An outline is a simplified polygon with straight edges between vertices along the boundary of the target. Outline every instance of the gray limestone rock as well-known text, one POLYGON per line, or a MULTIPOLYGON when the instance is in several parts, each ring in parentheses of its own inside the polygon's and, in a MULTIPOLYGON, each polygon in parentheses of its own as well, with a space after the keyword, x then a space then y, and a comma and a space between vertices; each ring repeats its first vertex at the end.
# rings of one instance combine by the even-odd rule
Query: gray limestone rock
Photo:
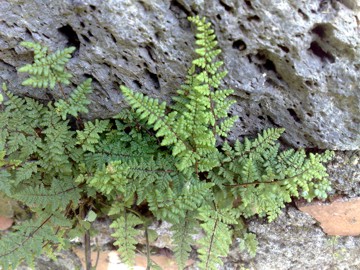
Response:
POLYGON ((332 183, 333 193, 344 195, 348 197, 360 197, 360 161, 359 163, 360 155, 360 151, 346 151, 344 152, 337 152, 334 159, 329 163, 327 167, 330 179, 332 183))
POLYGON ((359 97, 360 93, 357 81, 360 66, 359 5, 356 1, 346 0, 339 1, 325 0, 308 1, 290 0, 245 0, 241 1, 219 0, 144 0, 68 0, 62 1, 10 0, 0 2, 0 81, 7 83, 13 92, 47 101, 59 97, 59 93, 41 90, 33 90, 20 86, 25 74, 17 74, 16 69, 31 60, 31 53, 20 47, 19 43, 24 40, 36 41, 49 46, 53 50, 71 45, 77 48, 68 68, 74 73, 73 84, 77 85, 86 77, 93 77, 95 91, 91 97, 93 103, 88 118, 107 118, 117 113, 125 105, 118 89, 121 83, 151 96, 169 101, 182 82, 193 57, 194 32, 186 16, 198 14, 208 17, 215 27, 226 68, 229 72, 223 86, 235 89, 234 99, 238 100, 231 113, 240 117, 231 135, 231 139, 253 134, 267 127, 274 126, 286 127, 283 141, 295 147, 308 147, 350 150, 359 149, 360 139, 359 97))
MULTIPOLYGON (((36 259, 35 264, 36 270, 82 270, 83 268, 80 260, 73 252, 69 251, 60 251, 62 252, 58 252, 54 255, 56 256, 56 261, 53 260, 44 255, 42 255, 38 258, 36 259)), ((24 265, 23 265, 20 266, 15 269, 18 270, 32 270, 35 269, 24 265)))
POLYGON ((358 255, 360 252, 360 237, 342 237, 328 236, 316 225, 316 221, 306 214, 290 206, 289 208, 281 214, 277 220, 271 223, 264 221, 254 220, 249 223, 249 230, 256 234, 259 242, 259 246, 256 257, 252 258, 245 254, 241 254, 234 248, 227 262, 227 269, 240 269, 236 267, 243 266, 250 270, 260 269, 263 270, 301 270, 305 269, 312 270, 331 270, 335 269, 348 270, 355 270, 360 268, 360 259, 358 255))

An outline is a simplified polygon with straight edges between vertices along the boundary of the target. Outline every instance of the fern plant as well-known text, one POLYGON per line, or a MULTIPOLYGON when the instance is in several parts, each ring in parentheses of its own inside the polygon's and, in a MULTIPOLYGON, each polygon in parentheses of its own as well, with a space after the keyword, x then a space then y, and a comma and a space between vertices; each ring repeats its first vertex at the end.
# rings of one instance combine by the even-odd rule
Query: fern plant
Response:
MULTIPOLYGON (((33 218, 14 227, 12 232, 0 239, 0 265, 5 269, 14 269, 22 259, 32 266, 34 258, 44 251, 51 255, 54 250, 69 247, 69 239, 82 233, 89 240, 90 219, 105 212, 113 219, 111 226, 122 260, 131 265, 138 250, 138 238, 142 236, 146 239, 148 267, 152 269, 160 268, 150 259, 149 246, 154 233, 147 227, 155 220, 166 221, 172 224, 174 251, 179 268, 183 269, 193 247, 197 248, 200 269, 218 269, 234 238, 240 238, 240 249, 256 255, 256 235, 247 232, 244 219, 256 215, 272 221, 293 197, 301 197, 310 201, 316 197, 325 198, 330 187, 324 165, 333 155, 328 150, 322 154, 306 154, 304 150, 280 150, 277 141, 285 129, 267 129, 253 139, 246 139, 230 144, 226 139, 237 118, 228 114, 233 101, 230 97, 234 90, 221 88, 221 83, 226 74, 217 56, 222 52, 218 49, 215 33, 205 18, 193 17, 188 19, 196 26, 196 58, 192 62, 185 81, 170 105, 121 86, 121 92, 132 109, 122 111, 111 120, 98 120, 82 123, 78 113, 86 113, 89 100, 86 96, 91 92, 91 81, 87 80, 81 84, 66 99, 61 85, 68 84, 71 76, 64 68, 74 49, 70 48, 51 53, 47 47, 27 42, 22 44, 34 50, 35 62, 18 70, 31 74, 24 84, 34 87, 58 89, 63 97, 52 103, 44 105, 29 98, 19 98, 2 86, 7 99, 0 110, 0 190, 10 197, 18 200, 30 208, 33 218), (203 234, 202 239, 194 243, 193 234, 203 234), (71 117, 77 117, 76 130, 70 123, 71 117)), ((87 256, 87 270, 92 267, 87 256)))

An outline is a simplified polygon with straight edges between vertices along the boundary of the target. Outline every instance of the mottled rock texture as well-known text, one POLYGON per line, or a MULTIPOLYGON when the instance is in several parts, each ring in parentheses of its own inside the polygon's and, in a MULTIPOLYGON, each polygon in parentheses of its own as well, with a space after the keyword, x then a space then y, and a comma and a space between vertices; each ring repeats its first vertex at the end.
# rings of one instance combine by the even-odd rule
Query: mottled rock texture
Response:
POLYGON ((73 252, 69 251, 62 251, 55 254, 56 257, 56 261, 53 260, 49 258, 44 255, 40 256, 35 262, 35 268, 26 266, 27 265, 22 265, 16 268, 15 270, 35 270, 33 269, 40 270, 83 270, 83 268, 81 268, 81 262, 79 258, 73 252))
POLYGON ((95 92, 91 97, 93 103, 89 117, 108 117, 117 113, 124 104, 118 90, 120 83, 154 97, 169 100, 181 83, 193 57, 194 31, 185 17, 196 14, 207 16, 214 25, 223 52, 222 56, 229 74, 223 87, 233 87, 237 103, 232 110, 240 119, 231 135, 232 139, 246 135, 252 135, 266 127, 275 126, 286 127, 284 142, 297 147, 310 147, 349 150, 359 149, 360 139, 359 97, 360 92, 357 80, 360 66, 359 5, 356 0, 317 0, 313 1, 299 0, 209 0, 142 0, 67 0, 63 1, 19 0, 0 1, 0 81, 8 83, 12 91, 45 100, 59 97, 57 92, 33 91, 19 85, 25 74, 17 74, 16 69, 32 60, 31 53, 20 47, 19 42, 26 40, 36 41, 50 46, 53 50, 71 45, 77 48, 69 68, 75 75, 72 81, 75 86, 86 77, 93 77, 95 92))
POLYGON ((352 198, 353 197, 360 197, 360 151, 347 151, 343 152, 337 152, 334 158, 327 167, 327 170, 329 174, 333 189, 333 193, 335 192, 339 195, 352 198))
POLYGON ((232 257, 229 257, 228 269, 237 269, 241 265, 253 270, 259 269, 264 270, 301 270, 305 269, 314 270, 355 270, 360 268, 360 259, 358 255, 360 252, 360 237, 343 237, 327 236, 316 223, 316 221, 307 214, 300 212, 291 206, 279 216, 277 220, 270 224, 265 221, 253 220, 249 225, 250 231, 256 233, 259 244, 258 252, 255 258, 251 258, 243 254, 239 254, 234 248, 232 257))

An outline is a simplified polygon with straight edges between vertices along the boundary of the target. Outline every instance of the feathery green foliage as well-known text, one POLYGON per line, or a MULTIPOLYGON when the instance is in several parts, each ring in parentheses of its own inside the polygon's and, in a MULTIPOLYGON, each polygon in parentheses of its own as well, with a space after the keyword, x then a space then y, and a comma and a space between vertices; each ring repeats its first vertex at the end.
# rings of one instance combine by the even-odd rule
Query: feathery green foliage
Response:
MULTIPOLYGON (((270 221, 276 218, 286 202, 290 202, 292 197, 302 197, 310 201, 315 197, 324 198, 330 188, 325 168, 322 164, 331 158, 332 152, 308 155, 302 150, 297 151, 289 150, 279 153, 279 144, 275 142, 282 135, 283 129, 268 129, 253 140, 246 139, 242 142, 238 141, 232 146, 225 142, 220 150, 215 144, 220 137, 226 137, 237 117, 228 117, 228 112, 234 101, 229 98, 233 90, 219 88, 226 72, 221 70, 223 63, 215 58, 220 54, 214 32, 204 18, 194 17, 188 19, 197 27, 196 40, 198 57, 191 64, 185 82, 178 91, 178 96, 173 98, 174 104, 167 106, 165 102, 136 93, 122 85, 121 90, 126 100, 145 127, 151 127, 162 146, 166 146, 168 150, 164 153, 174 161, 172 169, 166 169, 179 175, 183 180, 175 185, 171 178, 165 190, 148 189, 145 198, 150 210, 157 219, 169 221, 174 224, 174 241, 177 245, 174 251, 179 264, 183 268, 193 242, 190 236, 194 231, 188 224, 204 231, 205 236, 200 242, 199 257, 201 261, 199 265, 201 269, 217 269, 221 263, 221 256, 226 256, 232 239, 232 226, 237 226, 239 219, 255 215, 267 216, 270 221)), ((244 231, 243 236, 243 245, 253 256, 256 249, 256 240, 244 231)), ((131 175, 131 170, 125 170, 121 173, 129 179, 128 184, 138 180, 131 175)), ((139 168, 144 162, 149 165, 148 160, 138 159, 139 168)))
MULTIPOLYGON (((13 268, 22 260, 32 263, 33 258, 41 253, 44 245, 60 248, 68 247, 68 238, 88 231, 91 225, 86 218, 86 212, 99 215, 106 210, 113 220, 111 226, 122 260, 131 265, 135 257, 139 237, 145 237, 148 248, 151 241, 149 226, 154 220, 165 221, 172 224, 174 251, 180 269, 184 268, 194 244, 194 235, 199 234, 203 237, 197 241, 200 269, 219 269, 223 257, 227 256, 233 238, 237 238, 240 248, 255 256, 257 243, 255 235, 246 231, 244 219, 256 215, 272 221, 293 197, 301 197, 309 201, 315 198, 325 199, 330 187, 324 163, 331 159, 332 153, 327 151, 322 154, 308 154, 303 150, 281 150, 277 141, 285 129, 267 129, 255 138, 229 143, 226 138, 237 118, 227 114, 234 101, 230 97, 234 90, 219 87, 227 72, 222 69, 223 63, 216 58, 222 52, 218 49, 215 33, 205 18, 192 17, 188 19, 196 26, 196 57, 190 65, 185 82, 180 88, 170 105, 140 93, 136 93, 125 86, 121 86, 121 92, 132 109, 119 112, 112 121, 102 120, 89 121, 77 126, 75 131, 70 127, 68 115, 78 117, 80 112, 87 113, 88 95, 91 91, 91 80, 87 80, 76 89, 67 100, 60 99, 46 106, 29 98, 19 98, 3 87, 7 99, 0 114, 0 190, 10 197, 19 200, 30 208, 34 218, 14 228, 14 232, 0 239, 0 265, 6 269, 13 268)), ((49 55, 47 47, 27 42, 25 46, 34 50, 35 62, 20 69, 31 74, 25 85, 55 88, 55 84, 67 84, 71 76, 63 70, 73 48, 65 49, 49 55)), ((157 268, 148 255, 148 267, 157 268)))
MULTIPOLYGON (((0 265, 5 269, 14 269, 24 259, 29 265, 33 265, 33 259, 44 251, 43 247, 47 245, 59 249, 69 247, 69 241, 64 236, 70 231, 78 235, 81 231, 80 225, 77 229, 71 229, 80 224, 81 218, 75 214, 82 207, 78 202, 87 196, 84 192, 83 188, 75 183, 75 179, 79 175, 85 152, 91 145, 95 137, 94 132, 101 132, 104 126, 97 127, 95 131, 89 132, 89 138, 83 138, 79 143, 76 132, 71 130, 65 114, 74 112, 77 108, 72 102, 71 97, 69 110, 61 113, 62 119, 51 102, 46 106, 30 98, 23 98, 13 95, 3 83, 2 89, 7 98, 0 111, 0 190, 10 198, 16 199, 31 209, 32 219, 23 222, 12 228, 12 232, 0 238, 0 265)), ((27 42, 21 44, 35 50, 35 63, 19 69, 20 72, 28 72, 33 76, 23 83, 35 87, 47 87, 54 88, 55 84, 66 83, 71 76, 64 71, 64 66, 70 58, 70 54, 75 48, 65 49, 54 54, 48 54, 48 49, 38 44, 27 42)), ((78 95, 77 104, 90 104, 85 95, 78 95)), ((91 92, 90 79, 84 83, 87 93, 91 92)), ((87 133, 88 130, 82 131, 77 131, 87 133)), ((76 96, 77 92, 72 93, 76 96)))
POLYGON ((87 79, 81 84, 71 93, 70 97, 66 100, 61 99, 56 102, 55 103, 56 110, 59 115, 61 115, 62 119, 65 120, 68 113, 69 114, 73 116, 77 118, 79 113, 88 113, 88 111, 87 107, 90 103, 86 96, 92 92, 91 83, 92 79, 87 79))
POLYGON ((71 47, 56 51, 55 53, 50 53, 48 48, 39 44, 30 42, 22 42, 21 45, 34 51, 34 63, 25 65, 18 70, 20 72, 25 72, 30 74, 31 76, 23 82, 23 85, 41 88, 47 88, 54 89, 56 83, 61 83, 66 85, 70 83, 69 79, 73 76, 64 70, 65 68, 65 64, 69 61, 71 57, 71 53, 75 51, 75 47, 71 47))

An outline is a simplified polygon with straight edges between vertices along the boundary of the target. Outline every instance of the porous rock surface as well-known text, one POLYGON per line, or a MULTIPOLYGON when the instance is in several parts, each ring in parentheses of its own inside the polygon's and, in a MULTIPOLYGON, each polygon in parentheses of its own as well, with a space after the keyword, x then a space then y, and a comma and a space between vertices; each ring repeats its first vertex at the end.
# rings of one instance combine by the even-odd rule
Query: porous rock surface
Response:
POLYGON ((207 16, 214 25, 228 74, 224 86, 234 89, 237 102, 231 113, 239 116, 239 121, 231 135, 232 139, 254 134, 267 127, 276 126, 285 127, 284 142, 297 147, 310 147, 349 150, 359 149, 360 142, 359 91, 358 77, 360 65, 359 35, 360 23, 359 5, 356 0, 317 0, 313 1, 299 0, 241 0, 237 1, 223 0, 158 0, 154 1, 128 0, 67 0, 63 1, 19 0, 0 1, 0 81, 7 83, 12 91, 46 101, 59 97, 59 93, 42 90, 36 91, 20 86, 26 74, 17 74, 16 69, 32 59, 31 53, 18 45, 20 41, 27 40, 41 42, 54 50, 71 45, 77 48, 68 68, 74 73, 73 84, 77 85, 86 77, 93 77, 95 91, 91 97, 93 102, 89 118, 106 118, 117 113, 124 105, 118 87, 123 84, 154 97, 169 100, 181 83, 193 57, 194 31, 185 17, 196 14, 207 16))
POLYGON ((305 269, 314 270, 354 270, 359 269, 360 265, 360 237, 343 237, 327 236, 316 223, 316 221, 307 214, 299 211, 293 207, 288 207, 278 218, 278 219, 270 224, 265 221, 254 220, 249 223, 249 230, 256 234, 259 242, 259 246, 256 257, 252 258, 242 253, 241 254, 234 249, 232 251, 232 256, 228 257, 227 269, 238 269, 242 266, 252 270, 260 269, 263 270, 301 270, 305 269))

